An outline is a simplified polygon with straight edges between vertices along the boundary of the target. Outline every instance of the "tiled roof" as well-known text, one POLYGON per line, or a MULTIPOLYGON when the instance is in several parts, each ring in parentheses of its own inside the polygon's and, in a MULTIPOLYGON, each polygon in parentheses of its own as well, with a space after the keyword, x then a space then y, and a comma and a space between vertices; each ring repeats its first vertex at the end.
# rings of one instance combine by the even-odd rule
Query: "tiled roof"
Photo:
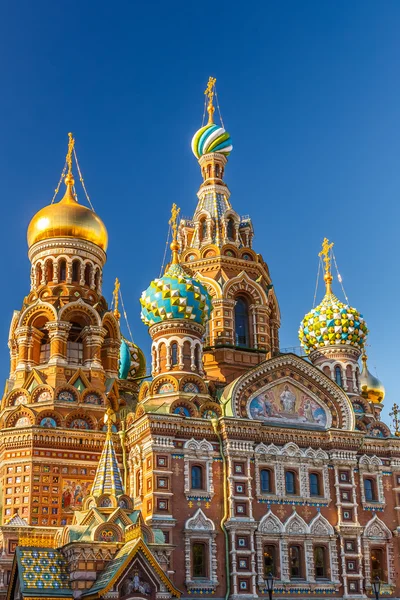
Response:
POLYGON ((59 550, 48 548, 36 548, 16 547, 16 557, 18 568, 18 575, 23 596, 41 596, 44 598, 72 597, 72 592, 69 588, 69 577, 66 560, 59 550))

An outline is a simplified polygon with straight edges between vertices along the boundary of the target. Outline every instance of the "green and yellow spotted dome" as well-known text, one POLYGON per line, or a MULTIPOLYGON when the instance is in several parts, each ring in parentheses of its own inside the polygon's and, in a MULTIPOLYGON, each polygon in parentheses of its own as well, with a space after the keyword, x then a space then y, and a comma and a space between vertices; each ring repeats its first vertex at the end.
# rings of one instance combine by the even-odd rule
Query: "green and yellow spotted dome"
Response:
POLYGON ((365 343, 368 330, 363 317, 356 309, 339 301, 337 297, 330 292, 326 294, 324 298, 320 304, 306 315, 300 325, 299 333, 299 337, 301 345, 307 354, 316 349, 328 346, 343 345, 350 345, 362 349, 365 343))
POLYGON ((172 263, 163 277, 153 280, 147 290, 143 292, 140 300, 142 308, 141 317, 144 323, 148 326, 167 320, 180 319, 190 320, 199 324, 205 325, 212 309, 211 298, 206 288, 198 281, 188 275, 180 265, 172 263))

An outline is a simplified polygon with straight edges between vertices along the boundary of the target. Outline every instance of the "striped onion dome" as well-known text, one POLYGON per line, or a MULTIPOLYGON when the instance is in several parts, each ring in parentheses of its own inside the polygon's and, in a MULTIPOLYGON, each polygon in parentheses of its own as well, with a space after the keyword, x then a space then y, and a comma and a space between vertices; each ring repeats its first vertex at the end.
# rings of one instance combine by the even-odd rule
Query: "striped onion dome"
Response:
POLYGON ((191 146, 194 154, 198 159, 203 155, 214 152, 217 152, 228 156, 232 150, 232 141, 229 133, 225 131, 225 129, 213 123, 209 123, 197 131, 192 138, 191 146))

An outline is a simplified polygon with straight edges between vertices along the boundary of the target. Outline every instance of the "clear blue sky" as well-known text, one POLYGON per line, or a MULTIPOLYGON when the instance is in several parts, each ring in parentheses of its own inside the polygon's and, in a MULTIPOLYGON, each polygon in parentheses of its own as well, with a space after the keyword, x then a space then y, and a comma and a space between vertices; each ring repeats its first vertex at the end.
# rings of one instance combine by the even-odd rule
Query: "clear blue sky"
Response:
POLYGON ((110 238, 104 293, 110 300, 114 277, 118 274, 136 342, 148 351, 150 338, 140 320, 138 298, 152 277, 158 276, 164 250, 170 207, 176 201, 185 216, 193 214, 200 178, 198 165, 190 150, 191 136, 202 122, 203 92, 209 74, 216 76, 222 115, 235 144, 226 173, 233 206, 241 214, 251 214, 256 232, 255 246, 269 265, 282 313, 281 347, 297 345, 298 322, 312 306, 317 268, 317 255, 324 235, 335 241, 336 256, 350 303, 364 314, 370 329, 369 368, 384 381, 387 391, 384 415, 398 398, 399 283, 400 113, 400 3, 396 1, 322 1, 195 2, 191 1, 59 2, 22 0, 15 3, 3 3, 0 20, 1 114, 0 179, 3 211, 0 260, 2 279, 0 338, 1 375, 8 376, 7 335, 13 309, 20 309, 23 298, 30 290, 25 229, 32 215, 51 200, 64 160, 68 131, 73 131, 87 187, 95 208, 107 225, 110 238))

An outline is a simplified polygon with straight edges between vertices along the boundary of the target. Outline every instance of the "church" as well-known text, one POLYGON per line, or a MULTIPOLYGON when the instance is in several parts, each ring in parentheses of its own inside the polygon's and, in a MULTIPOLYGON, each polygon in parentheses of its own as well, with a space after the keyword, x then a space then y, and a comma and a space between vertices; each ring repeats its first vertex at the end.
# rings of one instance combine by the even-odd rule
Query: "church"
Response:
POLYGON ((149 334, 149 353, 121 334, 121 295, 117 280, 111 307, 103 297, 102 284, 108 242, 107 227, 93 209, 77 201, 75 177, 84 185, 71 133, 63 172, 52 203, 35 213, 27 230, 30 281, 25 298, 12 316, 9 332, 10 366, 0 410, 0 600, 75 599, 169 600, 175 598, 211 598, 229 600, 269 598, 268 587, 273 583, 273 595, 283 600, 291 597, 359 600, 374 596, 374 584, 379 580, 380 596, 400 598, 400 445, 397 410, 394 405, 395 434, 380 418, 385 392, 383 384, 368 371, 365 347, 369 329, 360 311, 333 293, 333 245, 325 238, 319 251, 326 293, 301 321, 299 332, 301 353, 282 352, 279 345, 280 309, 268 265, 256 249, 253 221, 236 213, 225 178, 233 141, 215 113, 215 79, 210 78, 205 94, 207 120, 192 138, 192 151, 200 166, 201 182, 192 219, 181 218, 175 204, 170 217, 171 257, 163 275, 153 279, 140 297, 141 318, 149 334), (66 188, 60 201, 57 196, 60 187, 66 188), (145 354, 152 358, 148 369, 145 354))

